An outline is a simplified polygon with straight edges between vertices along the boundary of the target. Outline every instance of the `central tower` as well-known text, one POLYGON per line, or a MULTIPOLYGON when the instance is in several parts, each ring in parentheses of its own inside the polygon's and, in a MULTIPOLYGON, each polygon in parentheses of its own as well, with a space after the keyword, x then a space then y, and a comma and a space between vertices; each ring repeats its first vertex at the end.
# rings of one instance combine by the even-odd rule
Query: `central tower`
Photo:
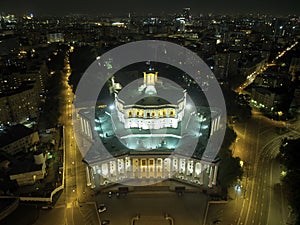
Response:
POLYGON ((146 130, 150 129, 173 128, 177 128, 183 117, 186 104, 186 90, 183 90, 169 84, 164 84, 162 81, 158 80, 158 72, 152 73, 148 73, 144 72, 143 84, 134 90, 119 91, 121 92, 115 94, 115 105, 119 122, 123 123, 125 129, 136 128, 146 130), (172 96, 172 102, 168 101, 168 96, 172 96))

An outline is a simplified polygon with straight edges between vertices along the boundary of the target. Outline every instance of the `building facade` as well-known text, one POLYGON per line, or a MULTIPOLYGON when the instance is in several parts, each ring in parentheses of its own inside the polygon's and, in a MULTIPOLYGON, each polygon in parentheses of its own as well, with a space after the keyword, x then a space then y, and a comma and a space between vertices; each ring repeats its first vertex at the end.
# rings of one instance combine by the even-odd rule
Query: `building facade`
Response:
POLYGON ((29 118, 37 118, 39 114, 39 102, 37 86, 34 84, 30 85, 27 85, 19 88, 13 91, 0 95, 0 125, 12 124, 13 123, 20 123, 25 121, 29 118))
POLYGON ((221 129, 221 116, 214 108, 205 112, 198 108, 191 109, 190 99, 188 99, 186 90, 179 91, 176 87, 169 86, 158 79, 157 73, 144 73, 144 80, 137 90, 130 88, 127 93, 117 92, 114 96, 114 106, 109 109, 101 109, 101 113, 92 116, 88 110, 82 109, 78 114, 78 125, 76 129, 80 132, 80 137, 77 141, 79 148, 90 146, 88 151, 82 152, 84 159, 88 166, 90 183, 103 187, 116 183, 129 182, 146 183, 151 181, 166 180, 177 180, 194 186, 211 188, 217 184, 218 160, 202 157, 202 152, 205 147, 195 146, 195 153, 187 154, 192 147, 189 143, 193 142, 198 143, 199 137, 205 146, 208 139, 221 129), (161 94, 160 85, 171 95, 176 104, 168 102, 158 98, 161 94), (98 137, 102 140, 103 146, 94 145, 98 137), (132 95, 139 95, 138 100, 134 99, 132 95), (90 122, 95 119, 95 128, 90 122), (102 152, 105 148, 109 153, 102 152), (169 87, 168 91, 165 87, 169 87))
POLYGON ((150 153, 146 155, 132 154, 96 163, 90 165, 91 171, 93 173, 93 177, 98 177, 100 186, 103 186, 120 182, 123 182, 127 180, 138 179, 144 180, 151 179, 172 179, 185 182, 188 184, 199 185, 206 185, 209 187, 216 185, 217 181, 218 165, 214 163, 208 162, 198 159, 193 159, 179 155, 169 156, 162 154, 155 155, 150 153))
POLYGON ((20 124, 11 127, 3 131, 1 131, 0 136, 0 150, 1 150, 11 155, 15 155, 19 152, 26 151, 30 148, 35 144, 39 142, 39 137, 37 132, 20 124))

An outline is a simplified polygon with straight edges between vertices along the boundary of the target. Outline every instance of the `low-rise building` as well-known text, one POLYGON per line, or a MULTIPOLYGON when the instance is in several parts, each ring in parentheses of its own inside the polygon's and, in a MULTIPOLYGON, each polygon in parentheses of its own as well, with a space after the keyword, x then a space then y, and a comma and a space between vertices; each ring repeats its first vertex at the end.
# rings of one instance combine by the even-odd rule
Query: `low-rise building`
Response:
POLYGON ((35 87, 34 82, 27 83, 14 90, 4 93, 0 94, 0 125, 10 124, 15 123, 20 123, 25 121, 29 118, 37 118, 39 114, 38 106, 39 104, 39 100, 36 85, 35 87))
POLYGON ((0 134, 0 150, 1 150, 12 155, 17 154, 17 153, 22 151, 26 151, 40 140, 37 132, 20 124, 16 125, 8 128, 1 131, 0 134))
POLYGON ((10 179, 12 180, 16 180, 19 186, 27 185, 31 185, 35 183, 37 181, 43 179, 46 175, 46 165, 45 161, 46 158, 43 153, 37 153, 33 155, 34 161, 33 161, 31 156, 29 159, 19 162, 15 165, 13 166, 10 172, 10 179))
POLYGON ((282 92, 277 89, 273 89, 262 87, 254 87, 256 88, 252 88, 251 95, 252 102, 260 108, 265 109, 263 110, 271 112, 284 111, 288 111, 292 100, 293 95, 289 95, 289 93, 282 92))

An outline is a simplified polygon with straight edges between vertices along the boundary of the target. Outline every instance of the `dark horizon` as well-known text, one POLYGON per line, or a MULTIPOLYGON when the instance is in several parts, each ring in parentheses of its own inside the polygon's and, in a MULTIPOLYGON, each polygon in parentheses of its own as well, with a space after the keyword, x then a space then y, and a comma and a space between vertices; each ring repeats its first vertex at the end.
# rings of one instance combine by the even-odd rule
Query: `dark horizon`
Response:
POLYGON ((46 1, 30 0, 32 1, 21 2, 18 0, 10 0, 8 1, 1 1, 0 6, 1 12, 12 13, 20 16, 31 13, 35 15, 56 15, 81 14, 99 15, 101 14, 124 15, 130 12, 133 12, 138 15, 152 14, 156 15, 166 13, 180 13, 183 8, 187 7, 191 8, 191 12, 195 16, 202 14, 212 13, 217 14, 247 14, 254 13, 267 14, 277 16, 296 15, 300 15, 300 5, 294 0, 287 0, 283 2, 278 0, 267 0, 263 1, 255 0, 249 0, 245 1, 237 0, 215 0, 202 2, 189 0, 187 1, 171 0, 160 1, 156 0, 148 1, 127 0, 126 2, 120 2, 115 0, 107 1, 103 1, 87 0, 83 2, 76 0, 67 0, 63 1, 55 0, 44 2, 46 1))

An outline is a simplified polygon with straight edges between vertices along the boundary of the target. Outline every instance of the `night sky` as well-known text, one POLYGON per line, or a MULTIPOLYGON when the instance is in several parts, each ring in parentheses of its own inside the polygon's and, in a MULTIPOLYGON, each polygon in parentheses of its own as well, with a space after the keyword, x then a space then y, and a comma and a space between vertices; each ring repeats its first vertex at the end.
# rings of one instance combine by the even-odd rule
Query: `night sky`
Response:
POLYGON ((280 16, 278 15, 300 14, 300 5, 299 0, 124 0, 126 1, 118 0, 39 0, 0 0, 0 12, 13 13, 20 15, 27 14, 31 12, 37 15, 61 15, 73 13, 80 13, 96 15, 96 14, 109 13, 116 15, 124 15, 130 12, 134 12, 137 14, 146 14, 151 13, 154 15, 158 15, 163 12, 181 12, 182 7, 190 7, 193 15, 198 15, 201 13, 218 13, 222 14, 257 13, 265 13, 280 16))

